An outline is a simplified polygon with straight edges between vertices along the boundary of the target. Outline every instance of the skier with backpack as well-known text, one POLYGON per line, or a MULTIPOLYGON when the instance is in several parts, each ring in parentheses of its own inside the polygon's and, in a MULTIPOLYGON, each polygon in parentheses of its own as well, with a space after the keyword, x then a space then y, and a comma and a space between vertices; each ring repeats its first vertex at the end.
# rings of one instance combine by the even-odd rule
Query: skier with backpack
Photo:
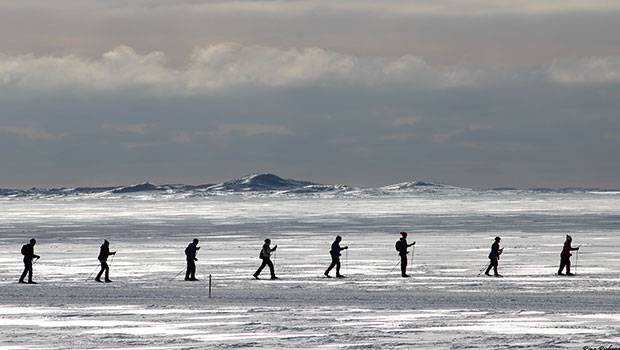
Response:
POLYGON ((341 278, 346 277, 340 274, 341 263, 340 260, 340 251, 348 249, 348 246, 340 247, 340 243, 342 239, 342 237, 338 235, 335 240, 332 244, 331 248, 330 253, 332 260, 332 262, 328 268, 324 273, 325 277, 331 278, 329 273, 333 267, 336 267, 336 277, 341 278))
POLYGON ((407 249, 412 246, 416 244, 416 242, 409 244, 407 242, 407 232, 402 231, 404 232, 400 232, 401 236, 400 240, 396 242, 395 247, 399 253, 401 265, 401 271, 402 277, 411 277, 406 273, 407 265, 407 256, 409 252, 407 249))
POLYGON ((195 261, 197 261, 196 255, 198 250, 201 248, 196 245, 200 242, 197 238, 194 238, 192 242, 186 247, 185 252, 187 263, 187 267, 185 277, 185 281, 198 281, 195 276, 196 268, 195 261))
POLYGON ((19 283, 26 283, 24 279, 28 274, 28 284, 37 284, 32 280, 33 274, 33 259, 35 258, 39 260, 40 256, 34 253, 34 247, 36 243, 36 239, 32 238, 29 244, 23 245, 21 249, 21 252, 24 257, 23 260, 25 267, 23 272, 19 280, 19 283))
POLYGON ((107 258, 111 255, 115 255, 117 252, 110 252, 109 247, 109 242, 105 239, 100 248, 100 252, 98 258, 101 264, 101 269, 96 278, 95 279, 96 282, 102 282, 100 278, 105 271, 105 277, 104 282, 113 282, 109 278, 109 267, 107 263, 107 258))
POLYGON ((503 248, 500 248, 499 246, 501 239, 500 237, 495 237, 495 240, 491 247, 491 252, 490 252, 488 257, 490 260, 489 266, 485 272, 485 275, 490 276, 490 271, 492 267, 494 270, 494 276, 498 277, 502 277, 501 276, 498 272, 498 261, 500 257, 500 256, 503 252, 503 248))
POLYGON ((269 247, 271 242, 268 238, 264 240, 264 244, 259 254, 259 258, 262 259, 262 263, 258 269, 253 275, 255 279, 259 279, 259 275, 265 266, 269 266, 272 280, 278 279, 275 274, 274 267, 273 263, 270 258, 272 252, 276 251, 277 245, 272 248, 269 247))

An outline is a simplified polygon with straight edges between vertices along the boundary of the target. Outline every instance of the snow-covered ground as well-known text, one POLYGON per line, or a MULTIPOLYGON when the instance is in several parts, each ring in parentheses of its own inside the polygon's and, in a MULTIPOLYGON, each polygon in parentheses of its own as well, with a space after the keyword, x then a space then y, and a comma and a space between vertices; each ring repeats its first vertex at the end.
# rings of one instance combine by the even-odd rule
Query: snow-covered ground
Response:
POLYGON ((148 349, 261 348, 296 348, 515 349, 554 348, 579 349, 585 346, 620 346, 620 243, 618 236, 620 217, 620 192, 581 192, 465 191, 461 193, 357 196, 255 196, 237 195, 161 197, 138 193, 120 198, 90 196, 30 198, 7 198, 0 200, 0 349, 94 349, 117 348, 148 349), (257 255, 266 236, 279 246, 275 259, 278 281, 252 279, 252 274, 260 263, 257 255), (36 285, 16 284, 22 268, 20 249, 31 237, 37 237, 36 253, 42 257, 34 266, 36 285), (400 278, 394 244, 402 230, 409 231, 409 241, 417 241, 408 279, 400 278), (327 279, 321 275, 330 262, 328 250, 337 233, 350 248, 342 257, 345 279, 327 279), (97 255, 104 238, 109 240, 111 250, 119 252, 111 263, 111 284, 100 284, 85 279, 98 268, 97 255), (570 233, 582 250, 573 256, 574 277, 555 276, 565 235, 570 233), (186 282, 174 275, 185 269, 184 249, 194 237, 201 239, 197 265, 199 282, 186 282), (499 265, 503 278, 481 276, 493 238, 499 234, 505 250, 499 265), (208 275, 213 277, 213 298, 208 297, 208 275))

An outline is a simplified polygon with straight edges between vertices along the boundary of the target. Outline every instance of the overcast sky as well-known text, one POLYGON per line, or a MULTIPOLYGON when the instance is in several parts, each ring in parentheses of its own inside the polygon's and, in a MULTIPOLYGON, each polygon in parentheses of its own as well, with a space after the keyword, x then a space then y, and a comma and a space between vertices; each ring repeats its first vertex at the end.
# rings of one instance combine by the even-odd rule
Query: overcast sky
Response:
POLYGON ((469 187, 581 187, 620 188, 620 5, 618 1, 391 0, 203 1, 0 0, 0 188, 125 185, 141 182, 199 184, 220 182, 255 172, 270 172, 285 177, 324 183, 378 186, 416 179, 469 187))

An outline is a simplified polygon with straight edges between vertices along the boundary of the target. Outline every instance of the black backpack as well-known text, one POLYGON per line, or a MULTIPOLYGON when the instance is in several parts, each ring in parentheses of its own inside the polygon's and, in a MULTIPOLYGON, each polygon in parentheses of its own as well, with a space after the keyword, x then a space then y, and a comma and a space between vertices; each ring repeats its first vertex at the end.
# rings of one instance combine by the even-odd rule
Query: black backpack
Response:
POLYGON ((395 247, 396 251, 401 252, 403 250, 402 247, 402 241, 398 240, 395 244, 395 247))
POLYGON ((23 245, 21 249, 21 254, 25 256, 27 253, 27 245, 23 245))

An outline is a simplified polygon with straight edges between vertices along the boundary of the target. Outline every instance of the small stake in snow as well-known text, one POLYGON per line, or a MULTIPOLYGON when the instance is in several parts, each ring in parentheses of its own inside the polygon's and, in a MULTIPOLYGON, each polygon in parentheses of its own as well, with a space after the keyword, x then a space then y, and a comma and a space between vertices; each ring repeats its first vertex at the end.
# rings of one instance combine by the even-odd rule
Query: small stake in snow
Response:
POLYGON ((209 289, 208 294, 209 292, 209 298, 213 297, 212 296, 212 276, 210 273, 209 278, 209 289))

